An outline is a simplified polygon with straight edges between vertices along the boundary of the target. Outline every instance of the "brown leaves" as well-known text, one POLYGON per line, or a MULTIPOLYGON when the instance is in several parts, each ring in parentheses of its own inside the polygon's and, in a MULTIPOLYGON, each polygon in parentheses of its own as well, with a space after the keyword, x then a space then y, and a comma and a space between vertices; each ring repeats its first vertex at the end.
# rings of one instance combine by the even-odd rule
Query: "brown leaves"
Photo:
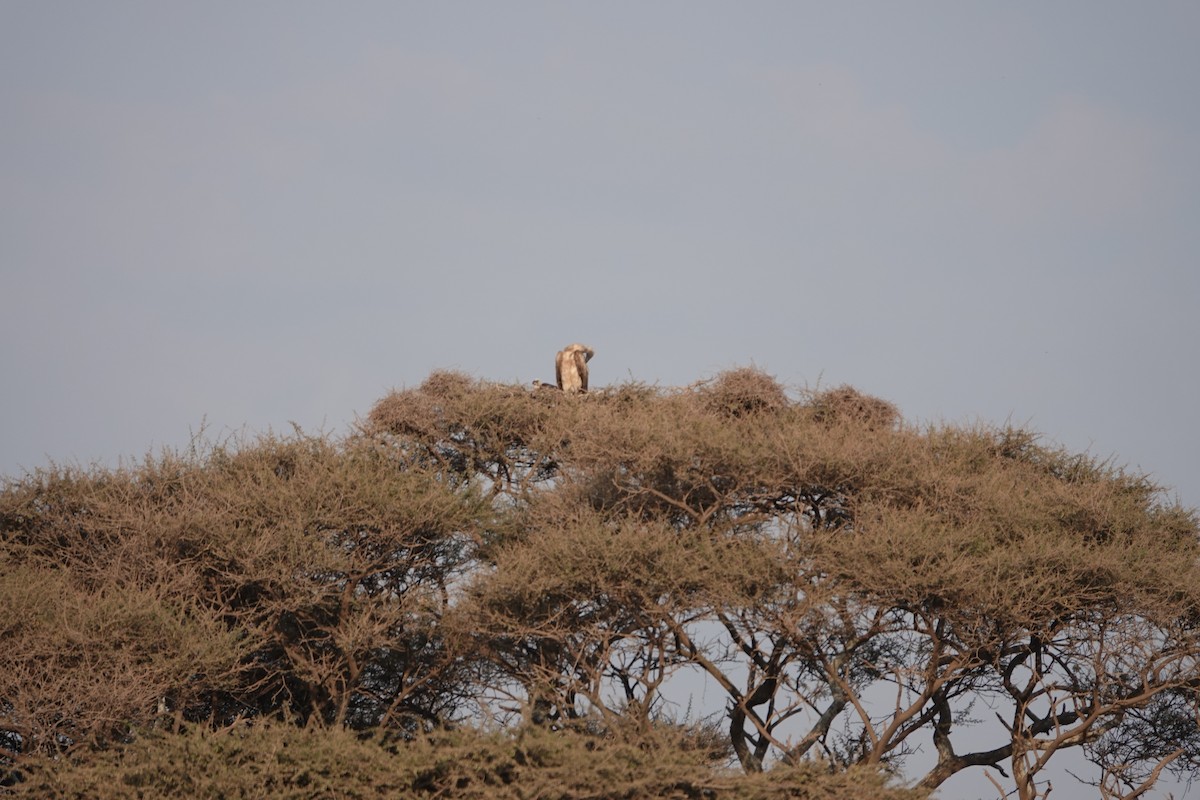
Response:
POLYGON ((46 472, 0 496, 0 515, 5 527, 0 585, 18 615, 5 635, 14 646, 0 653, 0 696, 11 705, 6 724, 20 730, 21 749, 49 748, 112 736, 133 724, 149 724, 161 703, 184 719, 227 719, 242 713, 287 713, 356 725, 396 723, 405 715, 436 717, 447 703, 434 687, 457 669, 432 637, 437 619, 446 612, 448 587, 463 569, 468 552, 492 513, 473 490, 446 485, 427 472, 403 469, 366 439, 339 443, 298 434, 289 440, 266 436, 237 448, 218 446, 195 456, 165 455, 119 472, 46 472), (370 686, 371 676, 400 660, 402 678, 370 686))
MULTIPOLYGON (((1042 753, 1096 742, 1098 729, 1120 734, 1122 757, 1155 757, 1131 721, 1153 705, 1155 718, 1185 719, 1199 651, 1200 565, 1195 513, 1164 501, 1150 480, 1043 444, 1031 432, 983 427, 905 426, 893 405, 848 387, 790 394, 769 375, 741 368, 680 390, 625 384, 574 397, 439 371, 417 388, 385 396, 350 437, 274 436, 153 459, 115 471, 51 469, 10 484, 0 494, 0 599, 11 614, 0 622, 0 735, 11 749, 45 750, 120 737, 131 725, 230 724, 240 716, 395 730, 411 738, 446 723, 527 718, 560 732, 530 731, 554 787, 583 774, 568 732, 589 729, 588 752, 614 754, 626 736, 639 753, 665 746, 650 733, 674 722, 668 687, 675 674, 703 675, 723 710, 726 740, 746 769, 816 757, 842 781, 859 765, 901 764, 905 753, 936 730, 940 763, 925 781, 932 788, 958 770, 1009 758, 1033 777, 1042 753), (977 754, 954 749, 966 708, 980 700, 1009 715, 988 733, 1001 744, 977 754)), ((441 761, 446 769, 412 778, 425 789, 466 796, 502 774, 441 761)), ((718 771, 696 776, 694 791, 739 791, 718 771)), ((626 792, 684 790, 625 775, 626 792)))
POLYGON ((276 725, 258 725, 215 734, 196 728, 177 736, 154 735, 141 738, 121 752, 102 753, 74 767, 49 760, 30 765, 25 790, 32 795, 99 800, 137 795, 159 797, 230 797, 298 800, 302 798, 435 797, 457 800, 520 800, 555 797, 603 800, 622 798, 661 798, 673 800, 708 797, 730 800, 837 800, 848 797, 907 800, 922 796, 920 792, 892 787, 880 774, 867 769, 832 775, 815 766, 778 770, 768 775, 740 775, 713 765, 690 731, 662 725, 631 737, 615 732, 576 730, 554 733, 530 727, 513 735, 448 731, 398 744, 336 730, 302 729, 276 725))

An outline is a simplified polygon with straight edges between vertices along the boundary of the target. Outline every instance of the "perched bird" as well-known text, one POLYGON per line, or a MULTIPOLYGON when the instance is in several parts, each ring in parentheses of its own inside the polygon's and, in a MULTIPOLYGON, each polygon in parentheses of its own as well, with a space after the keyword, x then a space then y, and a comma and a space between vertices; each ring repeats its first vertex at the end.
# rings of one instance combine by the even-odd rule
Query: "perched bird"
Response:
POLYGON ((568 346, 556 354, 556 377, 558 387, 568 394, 583 393, 588 390, 588 373, 587 362, 594 356, 594 350, 584 345, 575 343, 568 346))

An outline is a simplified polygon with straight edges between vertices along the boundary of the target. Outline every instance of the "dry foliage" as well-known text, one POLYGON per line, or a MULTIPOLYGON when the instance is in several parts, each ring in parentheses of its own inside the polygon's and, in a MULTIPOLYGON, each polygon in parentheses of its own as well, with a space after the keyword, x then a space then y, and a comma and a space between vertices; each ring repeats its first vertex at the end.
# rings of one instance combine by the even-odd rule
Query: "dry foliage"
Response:
POLYGON ((64 796, 136 796, 136 792, 220 796, 356 796, 379 792, 450 797, 756 797, 925 796, 961 770, 995 766, 1020 798, 1044 797, 1043 769, 1058 751, 1080 747, 1094 765, 1102 797, 1139 797, 1163 771, 1200 767, 1200 543, 1195 513, 1169 501, 1145 477, 1041 444, 1033 433, 1007 428, 905 426, 894 406, 848 387, 790 397, 772 377, 741 368, 683 390, 628 384, 575 397, 438 372, 417 389, 392 393, 345 439, 297 434, 202 447, 114 471, 54 467, 8 482, 0 496, 0 604, 11 612, 0 624, 0 743, 25 773, 26 788, 56 786, 64 796), (724 712, 700 725, 673 700, 672 687, 700 676, 724 699, 724 712), (921 775, 906 773, 913 750, 932 747, 938 761, 921 775), (915 789, 885 788, 900 777, 915 789))
POLYGON ((784 388, 771 377, 753 368, 741 368, 722 373, 711 381, 700 384, 697 394, 702 406, 715 413, 734 417, 781 410, 789 404, 784 388))
POLYGON ((814 420, 829 425, 839 424, 860 425, 873 429, 892 428, 900 422, 900 411, 893 405, 881 399, 862 394, 852 387, 843 386, 816 394, 811 399, 810 406, 814 420))
POLYGON ((438 722, 453 697, 455 658, 445 653, 437 622, 447 608, 447 586, 466 565, 469 535, 481 529, 492 514, 470 488, 451 488, 424 472, 399 469, 395 461, 365 440, 336 445, 319 438, 299 436, 289 440, 265 438, 234 450, 221 447, 199 455, 149 459, 137 469, 115 472, 52 468, 9 486, 2 499, 4 573, 0 585, 6 604, 23 610, 5 622, 0 687, 11 737, 25 750, 112 740, 131 727, 172 719, 225 722, 238 716, 279 713, 360 727, 438 722))
POLYGON ((137 797, 237 798, 271 800, 315 798, 433 797, 469 800, 524 800, 543 797, 562 797, 577 800, 690 800, 695 797, 716 800, 831 800, 867 796, 881 800, 916 800, 918 792, 888 787, 877 772, 856 769, 836 775, 821 774, 811 766, 778 770, 769 775, 751 775, 713 768, 673 730, 658 730, 632 740, 618 735, 528 728, 510 733, 442 732, 400 743, 380 736, 359 737, 340 730, 320 730, 268 724, 215 732, 193 727, 178 735, 149 734, 120 751, 108 751, 71 766, 42 759, 29 765, 26 791, 79 800, 118 800, 137 797))

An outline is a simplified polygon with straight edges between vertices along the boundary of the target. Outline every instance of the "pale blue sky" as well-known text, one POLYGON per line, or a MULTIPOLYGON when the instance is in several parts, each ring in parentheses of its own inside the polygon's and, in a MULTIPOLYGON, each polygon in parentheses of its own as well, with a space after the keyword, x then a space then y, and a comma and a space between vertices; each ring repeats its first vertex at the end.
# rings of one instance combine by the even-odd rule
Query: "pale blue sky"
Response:
POLYGON ((897 403, 909 420, 1030 424, 1054 441, 1151 472, 1190 505, 1200 504, 1196 299, 1200 299, 1200 4, 1189 2, 819 3, 603 2, 85 2, 4 0, 0 19, 0 475, 57 462, 106 462, 187 443, 191 430, 322 428, 339 433, 392 387, 417 385, 435 367, 508 382, 551 378, 553 352, 573 340, 593 345, 592 382, 690 383, 724 368, 755 363, 794 387, 848 383, 897 403))

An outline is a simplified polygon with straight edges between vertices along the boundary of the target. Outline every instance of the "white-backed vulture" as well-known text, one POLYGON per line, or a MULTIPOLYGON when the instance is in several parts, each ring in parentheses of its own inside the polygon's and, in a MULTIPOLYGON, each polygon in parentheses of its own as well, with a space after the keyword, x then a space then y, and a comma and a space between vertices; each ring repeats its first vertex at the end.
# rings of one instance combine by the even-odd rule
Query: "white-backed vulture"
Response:
POLYGON ((594 356, 594 350, 584 345, 575 343, 568 346, 557 353, 555 363, 557 384, 564 392, 572 394, 586 392, 588 387, 588 373, 587 362, 594 356))

